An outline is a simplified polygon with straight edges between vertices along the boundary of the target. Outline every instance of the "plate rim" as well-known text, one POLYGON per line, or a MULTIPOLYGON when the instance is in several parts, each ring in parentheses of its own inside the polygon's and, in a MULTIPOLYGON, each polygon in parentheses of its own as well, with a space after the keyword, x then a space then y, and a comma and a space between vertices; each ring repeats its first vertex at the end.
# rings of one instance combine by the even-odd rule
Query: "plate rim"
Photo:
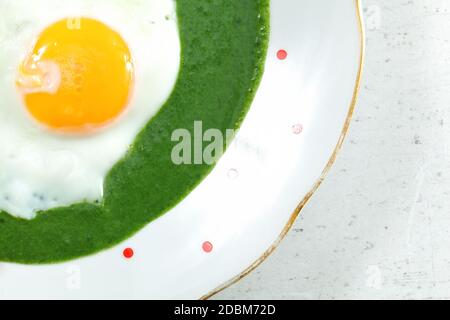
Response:
POLYGON ((333 151, 326 165, 321 174, 309 192, 305 195, 291 215, 278 237, 266 251, 256 260, 240 273, 217 287, 201 297, 200 300, 207 300, 240 281, 251 273, 263 263, 278 247, 287 235, 295 222, 300 215, 302 210, 319 188, 333 165, 342 147, 349 130, 358 99, 360 91, 362 77, 364 66, 366 46, 366 34, 363 17, 361 0, 353 0, 355 5, 360 43, 359 68, 357 74, 352 98, 343 127, 338 142, 333 151))

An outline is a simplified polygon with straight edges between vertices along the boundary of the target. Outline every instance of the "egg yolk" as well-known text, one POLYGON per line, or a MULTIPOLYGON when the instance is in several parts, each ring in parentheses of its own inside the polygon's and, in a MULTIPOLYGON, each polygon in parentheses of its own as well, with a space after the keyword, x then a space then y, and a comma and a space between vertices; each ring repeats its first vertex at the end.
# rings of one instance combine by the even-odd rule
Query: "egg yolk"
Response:
POLYGON ((126 43, 120 35, 102 22, 88 18, 74 18, 59 21, 50 26, 41 33, 31 51, 22 62, 19 67, 16 83, 24 99, 24 103, 30 114, 39 122, 56 131, 68 131, 84 133, 93 129, 97 129, 114 120, 126 109, 132 90, 134 78, 134 66, 130 51, 126 43))

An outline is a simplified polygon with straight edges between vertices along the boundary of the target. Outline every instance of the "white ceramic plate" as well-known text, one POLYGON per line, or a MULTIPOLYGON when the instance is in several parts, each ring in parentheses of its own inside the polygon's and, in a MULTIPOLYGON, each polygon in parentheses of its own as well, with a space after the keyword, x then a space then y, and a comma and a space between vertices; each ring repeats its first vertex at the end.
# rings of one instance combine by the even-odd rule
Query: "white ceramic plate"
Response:
POLYGON ((302 207, 320 183, 335 157, 347 129, 354 106, 359 84, 363 53, 363 35, 359 3, 355 0, 273 0, 271 6, 272 26, 270 46, 265 75, 252 107, 236 139, 212 173, 177 207, 121 245, 93 256, 62 264, 42 266, 26 266, 11 264, 0 264, 0 299, 126 299, 181 298, 196 299, 210 296, 248 273, 272 251, 287 231, 302 207), (122 252, 126 248, 133 248, 135 255, 130 259, 125 259, 122 252), (276 53, 281 49, 288 51, 287 59, 279 60, 276 53), (204 242, 212 243, 212 251, 208 253, 204 250, 204 242))

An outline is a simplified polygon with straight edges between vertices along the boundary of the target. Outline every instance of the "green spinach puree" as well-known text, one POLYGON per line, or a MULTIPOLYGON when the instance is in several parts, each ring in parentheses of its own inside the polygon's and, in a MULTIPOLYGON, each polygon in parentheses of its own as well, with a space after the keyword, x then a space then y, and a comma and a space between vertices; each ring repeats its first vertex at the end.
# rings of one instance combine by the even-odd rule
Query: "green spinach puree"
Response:
POLYGON ((192 130, 194 121, 203 120, 203 129, 218 128, 225 134, 226 129, 237 129, 246 115, 263 73, 269 34, 269 0, 177 0, 177 10, 182 48, 181 67, 176 85, 169 99, 137 137, 128 153, 109 173, 104 183, 104 196, 101 203, 80 203, 39 213, 35 219, 28 221, 15 218, 4 212, 0 212, 0 261, 33 264, 60 262, 92 254, 113 246, 128 238, 173 207, 192 191, 213 168, 209 165, 174 165, 171 160, 171 151, 175 144, 171 140, 171 134, 177 127, 192 130))

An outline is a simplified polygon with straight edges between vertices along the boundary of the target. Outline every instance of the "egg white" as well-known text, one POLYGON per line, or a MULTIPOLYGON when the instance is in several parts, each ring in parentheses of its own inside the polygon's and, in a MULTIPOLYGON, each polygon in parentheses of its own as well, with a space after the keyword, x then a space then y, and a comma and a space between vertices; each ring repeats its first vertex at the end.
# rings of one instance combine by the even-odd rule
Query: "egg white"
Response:
POLYGON ((104 177, 118 160, 123 157, 137 134, 166 101, 173 89, 180 66, 180 46, 175 0, 75 0, 71 1, 51 0, 2 0, 0 4, 1 19, 0 24, 0 42, 2 49, 0 53, 0 209, 20 218, 31 219, 40 211, 84 201, 102 200, 104 177), (53 23, 64 18, 81 16, 93 18, 103 22, 121 34, 128 45, 134 59, 136 76, 133 94, 127 110, 117 121, 95 134, 76 136, 68 136, 52 132, 38 124, 28 113, 15 86, 17 68, 40 32, 53 23))

